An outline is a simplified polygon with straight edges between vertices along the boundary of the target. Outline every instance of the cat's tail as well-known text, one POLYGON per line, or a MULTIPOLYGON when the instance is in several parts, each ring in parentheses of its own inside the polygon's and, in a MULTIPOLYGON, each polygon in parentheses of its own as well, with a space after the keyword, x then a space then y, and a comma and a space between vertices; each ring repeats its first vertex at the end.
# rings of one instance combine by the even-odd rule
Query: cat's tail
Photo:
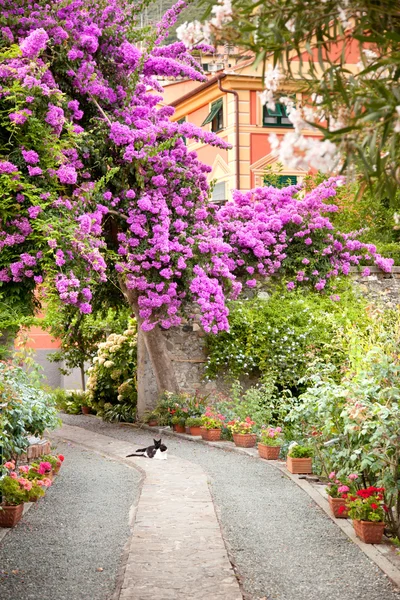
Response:
POLYGON ((132 457, 136 456, 141 457, 146 457, 144 453, 135 453, 125 456, 128 457, 132 457))

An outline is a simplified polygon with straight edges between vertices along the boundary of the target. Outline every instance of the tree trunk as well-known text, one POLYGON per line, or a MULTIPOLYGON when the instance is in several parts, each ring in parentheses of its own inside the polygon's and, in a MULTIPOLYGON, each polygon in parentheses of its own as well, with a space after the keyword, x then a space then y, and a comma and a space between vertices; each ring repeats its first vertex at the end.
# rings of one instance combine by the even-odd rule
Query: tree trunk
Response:
POLYGON ((82 390, 84 391, 86 390, 85 381, 85 372, 84 365, 83 363, 79 365, 81 377, 82 390))
MULTIPOLYGON (((142 331, 141 326, 142 320, 139 315, 139 308, 137 298, 135 291, 127 289, 124 283, 120 281, 122 289, 136 317, 138 325, 138 379, 143 373, 143 368, 146 358, 140 343, 143 342, 152 366, 159 396, 166 391, 178 393, 179 388, 172 362, 168 351, 166 347, 165 338, 160 327, 156 326, 152 331, 142 331)), ((147 398, 138 397, 138 407, 148 406, 147 398)), ((138 381, 138 395, 145 393, 144 387, 138 381)), ((142 411, 138 410, 138 414, 142 411)))

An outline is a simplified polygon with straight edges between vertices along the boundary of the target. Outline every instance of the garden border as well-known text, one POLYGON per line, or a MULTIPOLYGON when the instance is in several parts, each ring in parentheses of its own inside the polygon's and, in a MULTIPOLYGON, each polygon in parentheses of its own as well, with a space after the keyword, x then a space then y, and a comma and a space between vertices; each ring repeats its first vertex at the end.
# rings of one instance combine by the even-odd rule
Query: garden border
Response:
MULTIPOLYGON (((321 484, 317 485, 312 484, 301 476, 291 474, 287 469, 283 461, 267 461, 269 465, 279 470, 282 474, 290 479, 304 491, 329 517, 360 549, 371 561, 375 563, 390 580, 400 589, 400 569, 395 566, 385 555, 385 545, 379 545, 367 544, 361 541, 356 535, 349 519, 336 519, 331 512, 328 501, 323 493, 324 488, 321 484)), ((198 437, 196 437, 186 434, 179 434, 163 427, 150 427, 144 424, 124 423, 120 423, 120 425, 153 431, 157 431, 165 435, 182 439, 193 442, 211 446, 221 450, 240 454, 244 454, 254 459, 265 461, 265 459, 260 458, 256 449, 252 448, 238 448, 230 441, 207 442, 198 437)))

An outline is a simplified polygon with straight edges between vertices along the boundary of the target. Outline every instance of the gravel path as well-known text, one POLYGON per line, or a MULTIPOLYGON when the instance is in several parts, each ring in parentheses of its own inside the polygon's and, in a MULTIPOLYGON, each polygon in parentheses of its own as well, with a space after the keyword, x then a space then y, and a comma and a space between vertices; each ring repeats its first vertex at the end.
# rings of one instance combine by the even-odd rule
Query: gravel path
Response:
MULTIPOLYGON (((166 442, 171 453, 201 465, 207 473, 220 517, 224 535, 234 563, 242 578, 246 600, 366 600, 399 600, 400 595, 383 574, 341 531, 313 502, 304 492, 272 466, 254 459, 203 445, 167 437, 166 442)), ((63 415, 63 422, 82 427, 122 440, 132 441, 132 449, 151 442, 151 433, 106 423, 94 417, 63 415)))
POLYGON ((0 544, 0 598, 6 600, 108 600, 115 589, 120 558, 130 534, 129 523, 129 511, 132 504, 138 499, 140 479, 138 472, 117 462, 113 462, 68 444, 60 444, 56 447, 66 458, 59 475, 45 497, 32 507, 15 529, 9 532, 0 544))

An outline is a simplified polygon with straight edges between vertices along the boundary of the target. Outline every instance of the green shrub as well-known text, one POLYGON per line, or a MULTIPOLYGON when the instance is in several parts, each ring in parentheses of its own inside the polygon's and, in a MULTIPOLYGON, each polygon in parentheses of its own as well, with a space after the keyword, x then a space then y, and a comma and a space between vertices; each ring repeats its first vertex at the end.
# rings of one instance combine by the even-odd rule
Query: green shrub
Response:
POLYGON ((292 458, 309 458, 313 456, 313 449, 308 446, 296 445, 291 447, 288 453, 288 457, 289 456, 292 458))
POLYGON ((104 405, 103 418, 105 421, 114 422, 122 422, 131 423, 135 422, 136 418, 136 407, 130 403, 120 403, 113 405, 111 403, 107 403, 104 405))
POLYGON ((200 427, 202 422, 202 418, 200 417, 189 417, 186 421, 186 426, 191 427, 200 427))
POLYGON ((29 376, 22 368, 0 362, 0 394, 2 406, 0 413, 0 445, 3 449, 5 459, 24 453, 28 445, 27 439, 28 435, 42 436, 46 429, 55 429, 60 423, 57 414, 54 398, 31 380, 29 376))
POLYGON ((367 301, 357 296, 350 281, 337 281, 336 289, 325 295, 301 289, 290 292, 279 286, 267 299, 258 298, 230 303, 230 331, 207 337, 208 358, 206 368, 208 377, 213 378, 219 374, 228 372, 232 378, 238 378, 243 375, 254 375, 270 379, 280 389, 291 389, 296 395, 300 390, 298 382, 305 374, 310 362, 318 358, 327 359, 336 364, 343 362, 345 355, 344 351, 335 339, 337 333, 355 323, 363 323, 366 328, 369 321, 366 311, 367 301))
POLYGON ((97 355, 93 360, 93 364, 89 371, 88 388, 90 405, 94 408, 97 414, 108 420, 119 420, 123 421, 125 416, 131 422, 135 413, 137 397, 136 380, 137 349, 136 340, 136 325, 132 322, 129 328, 122 335, 114 333, 108 336, 107 340, 99 344, 97 355), (110 409, 120 404, 125 408, 110 409))

